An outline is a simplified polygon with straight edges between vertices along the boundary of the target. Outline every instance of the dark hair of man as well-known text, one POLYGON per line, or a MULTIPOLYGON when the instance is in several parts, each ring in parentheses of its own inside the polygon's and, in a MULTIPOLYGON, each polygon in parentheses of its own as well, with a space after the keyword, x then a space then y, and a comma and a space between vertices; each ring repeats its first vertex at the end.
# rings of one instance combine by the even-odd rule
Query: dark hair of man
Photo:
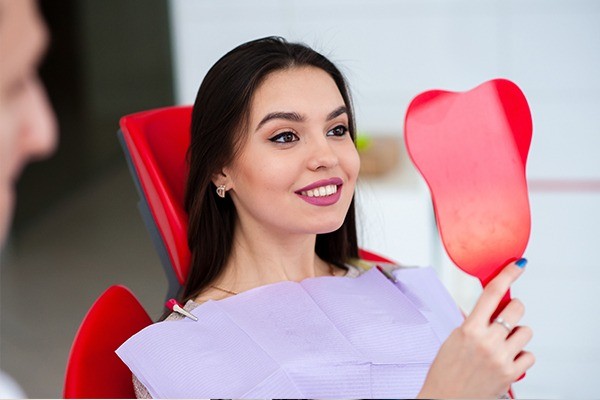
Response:
MULTIPOLYGON (((231 252, 236 218, 236 210, 230 196, 218 197, 211 179, 234 160, 236 153, 243 145, 247 128, 253 95, 268 75, 274 72, 296 67, 315 67, 327 72, 335 82, 342 96, 348 111, 349 133, 355 140, 355 125, 350 94, 344 77, 335 65, 322 55, 303 44, 291 43, 280 37, 267 37, 242 44, 223 56, 208 72, 199 89, 193 109, 191 128, 191 143, 188 155, 190 169, 186 188, 185 205, 189 218, 188 241, 192 257, 187 280, 180 300, 185 301, 195 298, 221 274, 231 252)), ((334 232, 317 235, 315 250, 318 256, 325 261, 340 266, 350 259, 358 256, 354 203, 353 198, 342 226, 334 232)))

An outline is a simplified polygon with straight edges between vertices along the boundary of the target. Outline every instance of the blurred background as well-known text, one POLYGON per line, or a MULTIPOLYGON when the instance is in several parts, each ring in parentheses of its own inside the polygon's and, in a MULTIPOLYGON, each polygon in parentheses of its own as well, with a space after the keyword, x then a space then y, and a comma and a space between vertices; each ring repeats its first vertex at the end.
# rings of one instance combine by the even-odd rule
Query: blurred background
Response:
MULTIPOLYGON (((307 43, 336 62, 348 77, 354 97, 359 130, 374 140, 391 140, 399 148, 391 167, 377 173, 362 174, 358 192, 361 245, 406 264, 434 266, 460 306, 469 311, 481 290, 477 282, 457 270, 445 254, 438 238, 428 189, 407 158, 402 139, 404 114, 411 99, 422 91, 436 88, 464 92, 491 78, 504 77, 517 83, 529 99, 535 129, 528 164, 532 224, 531 238, 525 254, 530 262, 524 275, 511 292, 528 306, 524 323, 533 326, 536 335, 529 347, 538 357, 536 366, 514 387, 517 397, 535 398, 596 397, 600 354, 600 304, 594 296, 600 284, 598 253, 600 238, 600 2, 593 0, 374 0, 364 1, 320 0, 219 1, 197 0, 41 0, 40 5, 53 37, 41 74, 59 118, 61 142, 58 153, 49 160, 29 166, 20 182, 17 210, 9 243, 1 253, 0 298, 0 367, 16 379, 30 397, 61 397, 66 360, 76 329, 93 301, 112 283, 128 285, 155 319, 159 316, 168 284, 137 209, 137 196, 115 134, 120 116, 149 108, 192 103, 203 76, 216 60, 239 43, 272 34, 307 43)), ((115 309, 115 318, 125 318, 115 309)))

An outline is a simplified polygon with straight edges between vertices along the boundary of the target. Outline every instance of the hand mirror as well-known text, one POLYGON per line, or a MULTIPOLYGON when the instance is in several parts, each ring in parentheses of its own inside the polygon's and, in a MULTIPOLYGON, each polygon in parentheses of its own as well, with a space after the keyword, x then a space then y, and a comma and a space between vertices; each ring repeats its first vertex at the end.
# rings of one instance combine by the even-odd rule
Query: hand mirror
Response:
MULTIPOLYGON (((529 239, 531 224, 525 168, 532 135, 532 121, 528 104, 521 90, 512 82, 502 79, 494 79, 465 92, 454 92, 435 90, 422 93, 412 100, 407 111, 405 121, 405 139, 409 155, 429 186, 439 231, 445 248, 452 261, 465 272, 478 278, 484 287, 508 263, 521 257, 529 239)), ((508 291, 497 312, 511 299, 508 291)))

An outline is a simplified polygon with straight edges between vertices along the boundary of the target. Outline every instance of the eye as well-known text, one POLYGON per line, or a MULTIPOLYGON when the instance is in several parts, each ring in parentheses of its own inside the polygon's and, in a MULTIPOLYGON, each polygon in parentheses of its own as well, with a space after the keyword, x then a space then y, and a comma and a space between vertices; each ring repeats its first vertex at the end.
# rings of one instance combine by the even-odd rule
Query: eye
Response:
POLYGON ((271 142, 278 143, 289 143, 294 142, 299 140, 298 136, 292 132, 287 131, 289 132, 283 132, 276 135, 269 139, 271 142))
POLYGON ((339 137, 343 136, 348 132, 348 128, 346 126, 342 125, 339 125, 327 132, 327 136, 334 136, 339 137))

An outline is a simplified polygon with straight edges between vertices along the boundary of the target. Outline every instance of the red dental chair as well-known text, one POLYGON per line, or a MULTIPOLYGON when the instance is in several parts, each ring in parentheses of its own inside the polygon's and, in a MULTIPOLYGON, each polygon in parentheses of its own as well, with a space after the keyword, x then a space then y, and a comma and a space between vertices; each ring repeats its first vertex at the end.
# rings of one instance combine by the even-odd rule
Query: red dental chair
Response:
POLYGON ((106 290, 91 307, 83 321, 75 337, 68 360, 63 394, 64 398, 135 398, 131 373, 127 366, 115 355, 115 350, 130 337, 152 323, 149 316, 130 290, 123 286, 115 285, 106 290))
POLYGON ((169 283, 168 298, 175 297, 187 276, 190 255, 187 240, 187 215, 184 209, 185 184, 188 170, 186 153, 190 143, 191 106, 171 107, 147 111, 129 115, 122 118, 118 135, 128 163, 129 168, 140 198, 138 207, 164 268, 169 283))
MULTIPOLYGON (((187 160, 186 155, 190 142, 191 106, 176 106, 136 113, 121 118, 118 134, 132 176, 140 198, 138 207, 161 261, 168 279, 168 289, 167 298, 175 298, 186 279, 189 267, 190 255, 187 240, 187 215, 184 209, 184 196, 187 173, 187 160)), ((111 286, 92 306, 81 325, 73 343, 67 367, 64 398, 130 398, 134 396, 131 373, 114 352, 124 341, 151 323, 151 319, 132 293, 123 286, 111 286)), ((360 258, 376 262, 391 262, 387 259, 361 249, 360 258)))

